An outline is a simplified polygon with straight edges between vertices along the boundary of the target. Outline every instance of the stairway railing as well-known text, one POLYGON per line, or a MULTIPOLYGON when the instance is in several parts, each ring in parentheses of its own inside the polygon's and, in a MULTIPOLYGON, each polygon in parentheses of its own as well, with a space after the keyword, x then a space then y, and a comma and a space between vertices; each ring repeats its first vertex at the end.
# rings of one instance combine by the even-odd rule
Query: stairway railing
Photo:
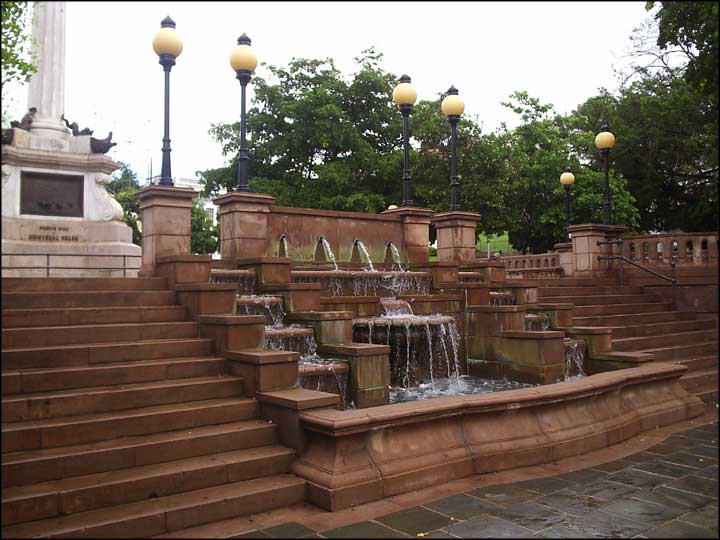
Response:
POLYGON ((674 308, 677 306, 676 287, 677 280, 676 273, 676 261, 677 257, 672 256, 670 264, 671 268, 671 276, 667 276, 658 272, 649 269, 622 255, 622 248, 624 241, 621 237, 614 240, 608 240, 604 242, 598 242, 598 245, 608 245, 608 251, 611 245, 620 245, 620 254, 601 256, 597 258, 601 260, 619 260, 619 276, 620 286, 624 286, 624 274, 623 263, 626 262, 654 276, 670 282, 671 284, 672 303, 674 308))

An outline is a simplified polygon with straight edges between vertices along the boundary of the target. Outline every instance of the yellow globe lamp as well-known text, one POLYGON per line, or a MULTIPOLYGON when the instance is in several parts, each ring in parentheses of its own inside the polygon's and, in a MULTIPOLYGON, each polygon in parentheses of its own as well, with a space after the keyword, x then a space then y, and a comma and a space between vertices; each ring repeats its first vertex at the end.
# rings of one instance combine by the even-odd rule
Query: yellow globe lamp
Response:
POLYGON ((387 210, 394 210, 398 208, 398 206, 394 204, 392 204, 388 206, 387 210))
POLYGON ((573 185, 575 180, 574 176, 570 170, 570 168, 566 168, 560 177, 560 183, 564 186, 569 187, 573 185))
POLYGON ((243 71, 253 72, 258 64, 257 56, 251 46, 251 39, 245 34, 244 34, 238 38, 237 45, 231 52, 230 57, 230 65, 236 72, 243 71))
POLYGON ((176 26, 174 21, 168 15, 161 23, 161 28, 154 36, 152 45, 155 52, 158 56, 165 55, 175 57, 179 56, 183 49, 183 44, 179 34, 175 31, 176 26))
POLYGON ((393 91, 393 101, 397 106, 408 105, 414 105, 417 99, 417 91, 411 83, 411 78, 407 75, 402 75, 399 80, 400 81, 393 91))
POLYGON ((446 117, 451 116, 459 116, 463 114, 465 106, 464 102, 458 94, 458 90, 453 86, 451 86, 441 104, 441 108, 443 113, 446 117))
POLYGON ((615 138, 613 134, 609 131, 609 127, 606 125, 601 126, 601 132, 596 135, 595 142, 596 147, 600 150, 609 150, 613 148, 615 144, 615 138))

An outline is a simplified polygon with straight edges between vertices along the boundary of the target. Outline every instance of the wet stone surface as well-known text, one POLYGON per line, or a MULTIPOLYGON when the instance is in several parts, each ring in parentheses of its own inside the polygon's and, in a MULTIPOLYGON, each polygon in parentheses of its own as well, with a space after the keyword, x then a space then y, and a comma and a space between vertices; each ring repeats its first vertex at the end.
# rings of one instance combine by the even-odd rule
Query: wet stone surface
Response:
POLYGON ((718 538, 718 482, 717 451, 717 424, 693 428, 673 436, 657 446, 616 461, 555 476, 483 487, 429 502, 425 504, 334 529, 314 531, 298 523, 291 522, 238 536, 248 538, 282 538, 294 532, 297 538, 645 538, 718 538))

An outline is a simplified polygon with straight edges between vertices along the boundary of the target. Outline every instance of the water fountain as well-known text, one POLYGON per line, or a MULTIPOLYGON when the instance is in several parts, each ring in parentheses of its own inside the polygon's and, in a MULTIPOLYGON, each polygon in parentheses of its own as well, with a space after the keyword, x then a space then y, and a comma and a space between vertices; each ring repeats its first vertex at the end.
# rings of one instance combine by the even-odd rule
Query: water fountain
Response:
POLYGON ((282 234, 279 238, 278 243, 278 250, 277 257, 289 257, 289 252, 288 245, 286 235, 282 234))
POLYGON ((251 294, 255 291, 256 285, 256 272, 252 270, 242 269, 219 269, 214 268, 210 270, 209 283, 237 283, 238 293, 251 294))
POLYGON ((357 239, 353 241, 353 253, 351 257, 351 261, 359 261, 367 264, 368 266, 367 270, 371 272, 376 272, 376 269, 375 269, 365 244, 361 240, 357 239))
POLYGON ((399 251, 396 245, 392 241, 388 241, 386 244, 384 263, 391 265, 397 265, 399 271, 405 272, 407 269, 403 267, 399 251))
POLYGON ((490 306, 505 306, 516 305, 516 300, 515 295, 512 291, 506 290, 493 290, 489 292, 490 298, 490 306))
POLYGON ((236 299, 238 315, 265 315, 268 323, 273 327, 279 327, 283 325, 285 313, 283 306, 283 301, 282 297, 265 295, 238 295, 236 299))
POLYGON ((526 313, 524 316, 525 330, 530 331, 546 331, 550 330, 550 318, 548 314, 544 313, 526 313))
POLYGON ((339 269, 335 256, 328 241, 322 236, 317 240, 316 246, 314 260, 320 262, 327 261, 329 260, 334 266, 335 271, 338 271, 339 269))
POLYGON ((588 346, 586 341, 581 339, 564 338, 564 352, 565 364, 564 381, 570 381, 579 379, 585 377, 588 370, 589 352, 588 346))

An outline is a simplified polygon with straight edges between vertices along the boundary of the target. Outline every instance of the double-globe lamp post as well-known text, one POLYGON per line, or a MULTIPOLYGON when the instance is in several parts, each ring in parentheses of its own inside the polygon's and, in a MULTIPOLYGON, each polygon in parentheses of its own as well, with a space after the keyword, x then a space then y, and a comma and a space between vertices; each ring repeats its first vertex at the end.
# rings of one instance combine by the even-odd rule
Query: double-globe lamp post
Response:
MULTIPOLYGON (((575 178, 571 171, 570 167, 566 167, 560 177, 560 182, 565 190, 566 198, 566 231, 570 224, 571 204, 570 190, 572 185, 574 184, 575 178)), ((568 241, 570 240, 569 233, 565 236, 568 241)))
POLYGON ((251 39, 244 33, 237 39, 237 46, 231 51, 230 58, 230 63, 241 85, 241 111, 240 134, 240 145, 238 157, 238 183, 235 190, 245 192, 249 191, 248 178, 248 156, 246 144, 246 88, 257 65, 257 57, 251 46, 251 39))
POLYGON ((596 146, 600 151, 604 159, 604 175, 605 179, 604 196, 603 204, 604 208, 604 225, 610 225, 611 221, 611 204, 609 180, 609 156, 610 150, 615 146, 615 137, 609 130, 609 126, 605 124, 600 127, 601 131, 597 135, 595 139, 596 146))
POLYGON ((172 187, 174 185, 171 172, 169 125, 169 92, 170 72, 173 65, 175 65, 175 60, 181 53, 183 49, 182 41, 175 30, 175 22, 168 16, 161 21, 161 28, 155 35, 153 41, 153 48, 155 52, 159 57, 159 62, 163 67, 165 75, 164 106, 164 134, 162 152, 162 164, 159 185, 172 187))
POLYGON ((402 207, 408 207, 413 206, 410 168, 409 163, 409 115, 417 98, 417 93, 411 82, 411 78, 407 75, 402 75, 399 79, 399 83, 395 88, 393 92, 393 102, 398 106, 403 118, 403 134, 404 150, 403 165, 402 188, 402 207))
POLYGON ((457 124, 461 114, 464 112, 464 103, 458 94, 458 90, 452 85, 447 92, 447 96, 442 100, 441 108, 451 126, 451 174, 450 178, 451 198, 450 211, 460 210, 459 199, 459 185, 457 173, 456 143, 457 133, 457 124))

